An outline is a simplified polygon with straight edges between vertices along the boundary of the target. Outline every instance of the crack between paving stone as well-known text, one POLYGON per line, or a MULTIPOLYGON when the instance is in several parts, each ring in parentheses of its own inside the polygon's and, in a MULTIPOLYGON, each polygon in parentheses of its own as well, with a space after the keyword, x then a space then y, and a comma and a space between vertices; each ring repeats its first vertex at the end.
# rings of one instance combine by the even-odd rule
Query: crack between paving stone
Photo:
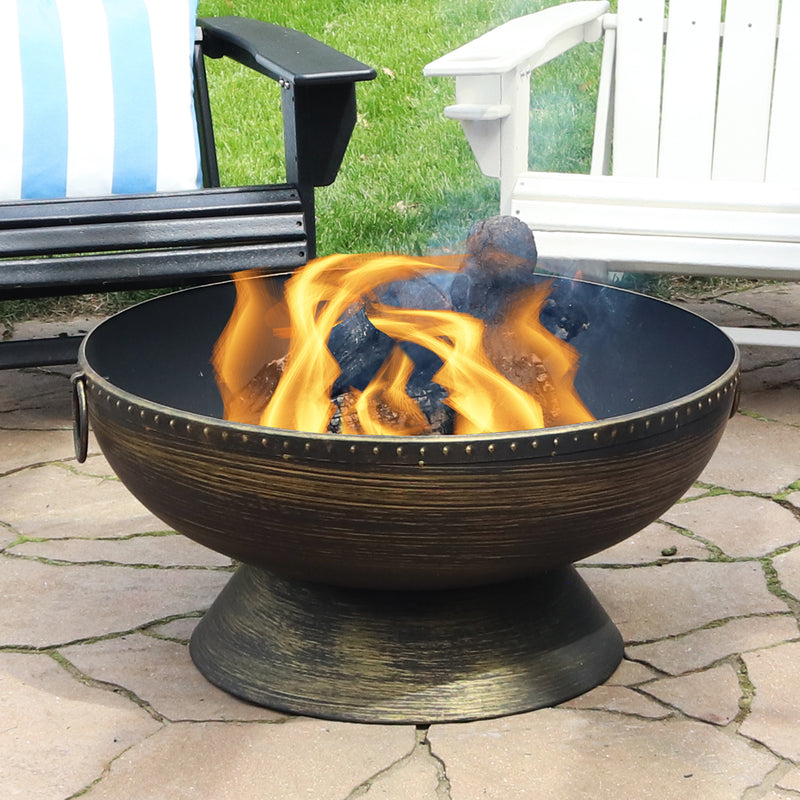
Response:
POLYGON ((431 761, 436 771, 437 779, 437 786, 435 790, 436 800, 451 800, 450 789, 450 784, 443 761, 432 752, 427 736, 428 725, 418 725, 415 732, 416 738, 415 744, 410 751, 386 767, 380 770, 362 782, 349 793, 344 800, 355 800, 366 795, 375 785, 409 762, 416 760, 431 761))
MULTIPOLYGON (((742 665, 741 658, 744 654, 773 649, 789 643, 795 643, 800 642, 800 630, 797 637, 786 639, 741 650, 735 653, 728 653, 701 666, 678 673, 670 673, 649 662, 643 657, 637 658, 626 652, 625 659, 630 662, 640 664, 657 674, 653 677, 631 684, 625 684, 632 689, 636 689, 663 678, 671 679, 684 677, 706 671, 727 664, 732 664, 738 677, 742 665)), ((652 642, 657 643, 682 638, 685 634, 681 634, 652 642)), ((794 614, 777 614, 774 616, 785 616, 794 620, 794 614)), ((714 625, 710 624, 705 628, 697 630, 704 630, 713 629, 714 625)))
MULTIPOLYGON (((749 713, 751 700, 755 693, 755 688, 750 681, 745 664, 740 654, 729 654, 714 661, 702 667, 675 675, 668 673, 662 673, 666 679, 675 679, 704 673, 728 663, 733 667, 739 684, 740 694, 737 703, 739 710, 733 719, 726 723, 718 723, 703 717, 693 714, 666 700, 648 692, 647 685, 659 681, 662 677, 657 677, 626 687, 649 700, 654 701, 677 717, 709 725, 720 730, 731 730, 734 734, 738 734, 739 728, 749 713)), ((641 716, 627 712, 618 712, 631 716, 641 716)), ((654 668, 658 673, 663 671, 654 668)), ((652 721, 652 717, 645 718, 652 721)))
POLYGON ((356 798, 362 797, 370 790, 373 785, 389 775, 395 770, 415 757, 416 752, 419 747, 419 742, 418 737, 410 751, 387 766, 378 771, 363 781, 346 795, 345 800, 356 800, 356 798))
MULTIPOLYGON (((766 786, 767 780, 754 787, 749 787, 741 797, 754 800, 762 796, 761 792, 764 787, 771 789, 775 782, 793 766, 792 762, 760 740, 742 733, 741 726, 750 714, 753 700, 757 694, 757 688, 750 679, 746 664, 740 652, 723 657, 701 668, 683 673, 679 676, 671 675, 666 676, 672 678, 705 672, 724 663, 730 663, 734 668, 740 690, 740 696, 738 702, 739 711, 731 722, 722 725, 694 715, 668 702, 648 693, 645 687, 648 681, 626 687, 633 691, 650 699, 671 712, 675 718, 682 718, 713 727, 733 737, 744 741, 750 747, 758 751, 767 753, 779 761, 776 768, 786 766, 770 786, 766 786), (759 794, 746 794, 755 791, 759 794)), ((640 715, 606 709, 594 709, 624 716, 642 718, 640 715)), ((744 652, 772 649, 786 643, 779 642, 774 644, 756 648, 744 652)), ((654 722, 653 718, 643 718, 647 721, 654 722)))
POLYGON ((768 591, 774 596, 786 604, 791 612, 800 620, 800 599, 796 598, 782 586, 778 572, 772 561, 773 556, 769 555, 760 559, 766 582, 768 591))
POLYGON ((752 736, 749 736, 737 730, 731 734, 736 738, 745 742, 748 746, 757 751, 765 753, 771 756, 782 764, 788 764, 791 766, 795 766, 791 760, 774 750, 764 742, 752 736))
POLYGON ((735 489, 722 486, 716 484, 704 483, 697 481, 695 486, 704 490, 704 494, 690 497, 683 497, 676 501, 675 505, 683 505, 711 497, 723 496, 754 497, 769 500, 780 494, 780 491, 774 495, 768 492, 759 492, 751 490, 735 489))
MULTIPOLYGON (((0 479, 8 477, 29 469, 38 469, 49 466, 68 466, 67 462, 76 460, 74 455, 72 457, 61 460, 52 460, 32 463, 23 465, 9 470, 0 474, 0 479)), ((106 476, 97 476, 101 478, 106 476)))
MULTIPOLYGON (((779 367, 789 364, 797 359, 787 353, 786 357, 783 359, 778 359, 771 361, 761 362, 755 363, 748 368, 741 368, 740 370, 743 375, 747 375, 758 372, 763 369, 779 367)), ((791 326, 787 329, 792 330, 791 326)))
POLYGON ((0 653, 45 654, 64 648, 79 645, 93 644, 114 639, 122 638, 140 633, 145 634, 148 628, 167 624, 177 620, 197 618, 204 616, 208 609, 197 610, 185 612, 146 622, 134 628, 122 631, 118 631, 91 637, 87 637, 70 641, 40 646, 19 644, 0 645, 0 653))
POLYGON ((767 590, 775 597, 785 603, 793 614, 800 617, 800 600, 782 587, 777 570, 772 563, 772 559, 796 548, 800 545, 796 544, 782 545, 766 554, 757 556, 729 556, 717 545, 685 528, 660 519, 661 523, 678 533, 701 543, 709 549, 711 558, 705 559, 690 557, 657 559, 650 562, 634 564, 624 564, 580 563, 580 569, 633 570, 654 567, 667 567, 673 564, 690 563, 758 563, 761 567, 765 580, 767 590))
POLYGON ((741 652, 734 659, 735 667, 735 671, 741 692, 739 700, 739 711, 733 721, 737 735, 742 724, 749 715, 751 710, 753 698, 756 696, 756 688, 750 679, 748 670, 741 652))
MULTIPOLYGON (((105 560, 81 561, 70 561, 49 557, 28 555, 12 552, 7 549, 2 549, 0 554, 10 559, 33 562, 59 567, 90 566, 129 568, 141 570, 145 569, 185 571, 189 570, 231 573, 235 571, 235 566, 172 565, 142 563, 116 562, 105 560)), ((62 539, 34 540, 35 541, 65 541, 69 539, 62 539)))
POLYGON ((65 800, 76 800, 85 795, 106 777, 110 774, 113 764, 132 750, 147 741, 153 736, 158 735, 167 725, 163 725, 162 727, 145 736, 140 740, 130 745, 111 759, 108 763, 104 765, 98 777, 82 788, 65 798, 65 800))
POLYGON ((33 433, 46 432, 60 432, 58 431, 68 432, 72 430, 71 426, 41 427, 25 427, 11 426, 3 424, 4 420, 1 419, 3 415, 17 413, 20 411, 33 412, 46 410, 47 406, 44 405, 40 406, 32 406, 4 411, 0 411, 0 431, 33 433))
MULTIPOLYGON (((785 617, 796 620, 796 616, 791 610, 754 613, 722 617, 690 629, 673 634, 669 634, 652 639, 632 640, 625 642, 625 648, 654 644, 667 641, 678 640, 698 632, 715 629, 733 621, 753 619, 766 619, 780 617, 785 617)), ((625 658, 632 661, 650 666, 648 663, 632 657, 626 652, 625 658)), ((800 629, 797 636, 800 638, 800 629)), ((764 649, 760 647, 752 649, 764 649)))
POLYGON ((11 524, 0 520, 0 528, 7 530, 11 534, 16 536, 17 538, 7 545, 3 547, 0 547, 0 553, 4 553, 9 548, 15 546, 22 541, 24 541, 24 536, 11 524))
POLYGON ((420 726, 418 729, 418 738, 420 745, 425 747, 429 758, 432 760, 436 767, 438 784, 437 782, 436 795, 437 800, 452 800, 451 791, 451 783, 447 773, 446 765, 443 759, 434 752, 431 744, 428 738, 428 732, 431 726, 420 726))
MULTIPOLYGON (((752 786, 745 789, 741 796, 741 800, 757 800, 764 797, 769 793, 776 789, 778 781, 788 773, 792 769, 792 765, 783 761, 770 770, 767 774, 762 782, 757 786, 752 786)), ((800 797, 800 793, 794 791, 790 789, 785 789, 781 788, 780 791, 792 797, 800 797)))
MULTIPOLYGON (((57 461, 52 462, 53 466, 57 466, 74 475, 84 477, 117 483, 122 483, 117 474, 96 474, 86 471, 81 467, 75 465, 79 463, 74 458, 57 461)), ((92 455, 86 455, 88 459, 92 455)))
POLYGON ((169 718, 160 713, 148 702, 129 689, 119 684, 95 678, 83 672, 59 652, 52 652, 46 653, 73 678, 80 683, 88 687, 112 693, 124 697, 147 713, 151 718, 162 724, 170 722, 169 718))
POLYGON ((757 316, 761 319, 769 323, 769 328, 782 329, 787 329, 792 330, 795 326, 792 324, 785 324, 767 312, 761 311, 743 304, 730 301, 725 299, 725 296, 717 297, 715 301, 728 306, 751 313, 757 316))
MULTIPOLYGON (((738 413, 745 417, 761 422, 781 425, 793 428, 800 428, 799 424, 788 421, 785 421, 773 418, 767 417, 758 412, 744 409, 740 409, 738 413)), ((765 389, 762 391, 769 391, 769 389, 765 389)))
POLYGON ((73 678, 87 687, 109 692, 116 695, 124 697, 147 713, 156 721, 162 724, 203 724, 211 722, 225 724, 264 724, 271 725, 284 723, 288 718, 277 720, 258 720, 227 718, 223 720, 217 719, 171 718, 160 712, 148 701, 124 685, 94 677, 82 671, 61 653, 54 651, 47 654, 67 672, 73 678))

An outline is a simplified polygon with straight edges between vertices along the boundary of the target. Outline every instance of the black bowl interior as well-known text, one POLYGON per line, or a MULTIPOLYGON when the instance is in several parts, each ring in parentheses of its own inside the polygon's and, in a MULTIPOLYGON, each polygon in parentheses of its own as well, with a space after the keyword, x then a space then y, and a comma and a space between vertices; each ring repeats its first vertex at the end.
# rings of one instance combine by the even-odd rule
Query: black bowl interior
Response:
MULTIPOLYGON (((698 392, 724 374, 737 360, 736 348, 727 336, 708 321, 675 305, 614 287, 580 281, 569 282, 569 296, 589 310, 590 325, 571 340, 582 356, 575 384, 585 404, 598 419, 636 413, 698 392)), ((85 340, 85 363, 119 389, 143 399, 181 411, 214 417, 222 415, 222 405, 209 359, 215 343, 229 317, 235 301, 235 287, 230 281, 162 296, 125 310, 104 322, 85 340)), ((282 282, 286 278, 273 276, 266 280, 282 282)))

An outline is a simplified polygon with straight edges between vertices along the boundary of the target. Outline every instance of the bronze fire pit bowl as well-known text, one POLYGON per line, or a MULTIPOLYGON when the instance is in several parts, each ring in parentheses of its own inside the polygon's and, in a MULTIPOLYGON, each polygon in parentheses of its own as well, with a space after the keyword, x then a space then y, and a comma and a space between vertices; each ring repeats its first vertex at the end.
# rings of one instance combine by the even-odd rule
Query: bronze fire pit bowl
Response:
POLYGON ((298 713, 348 720, 422 722, 484 718, 556 704, 590 689, 610 676, 623 655, 620 634, 571 564, 628 537, 656 519, 690 487, 711 456, 736 403, 739 352, 713 324, 672 305, 634 293, 581 281, 569 289, 593 314, 589 327, 572 342, 582 354, 577 387, 598 421, 574 426, 488 435, 417 437, 333 436, 236 424, 221 419, 221 404, 209 362, 211 350, 232 309, 235 291, 229 282, 161 297, 128 309, 99 325, 84 341, 75 386, 77 447, 82 448, 86 433, 85 409, 103 453, 124 484, 155 514, 180 533, 243 563, 192 635, 191 652, 197 667, 213 684, 256 703, 298 713))

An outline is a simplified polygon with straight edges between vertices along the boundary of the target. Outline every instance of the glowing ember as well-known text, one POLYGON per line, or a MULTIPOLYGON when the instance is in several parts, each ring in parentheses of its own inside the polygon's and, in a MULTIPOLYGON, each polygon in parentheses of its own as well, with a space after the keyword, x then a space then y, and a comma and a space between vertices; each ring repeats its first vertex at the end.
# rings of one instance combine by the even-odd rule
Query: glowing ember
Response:
POLYGON ((282 297, 273 297, 265 280, 236 274, 237 301, 232 315, 215 348, 213 362, 227 420, 316 433, 330 431, 335 413, 341 433, 379 435, 415 435, 436 432, 429 417, 409 393, 409 383, 418 368, 414 358, 421 353, 436 367, 430 380, 454 414, 453 432, 459 434, 522 430, 594 420, 573 388, 579 355, 572 346, 543 328, 538 317, 551 289, 547 283, 524 287, 508 299, 505 312, 489 324, 473 315, 446 308, 409 308, 396 306, 397 288, 407 285, 457 273, 465 257, 414 258, 394 255, 334 256, 314 260, 288 280, 282 297), (362 312, 370 325, 393 340, 387 356, 364 388, 351 386, 334 400, 334 385, 342 376, 342 367, 329 346, 332 330, 362 312))

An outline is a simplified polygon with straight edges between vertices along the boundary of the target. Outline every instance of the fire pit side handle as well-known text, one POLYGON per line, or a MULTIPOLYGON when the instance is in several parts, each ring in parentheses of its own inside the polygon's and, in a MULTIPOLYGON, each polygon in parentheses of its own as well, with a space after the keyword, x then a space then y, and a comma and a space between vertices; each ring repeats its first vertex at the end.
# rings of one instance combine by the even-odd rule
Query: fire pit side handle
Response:
POLYGON ((79 463, 85 462, 87 456, 89 428, 88 423, 88 410, 86 388, 86 379, 83 373, 77 372, 71 376, 73 417, 73 440, 76 457, 79 463))

